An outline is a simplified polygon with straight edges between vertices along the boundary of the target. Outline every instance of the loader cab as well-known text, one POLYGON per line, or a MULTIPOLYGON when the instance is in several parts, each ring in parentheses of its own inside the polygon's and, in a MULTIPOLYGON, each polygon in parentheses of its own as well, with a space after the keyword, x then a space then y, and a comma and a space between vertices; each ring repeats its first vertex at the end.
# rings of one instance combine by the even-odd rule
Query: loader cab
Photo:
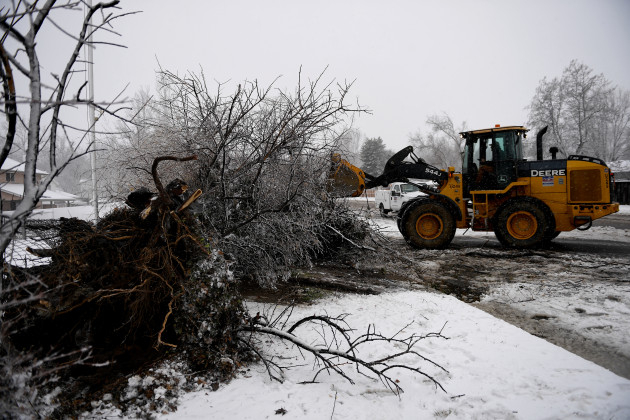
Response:
POLYGON ((465 181, 465 188, 464 195, 470 197, 470 191, 483 190, 502 190, 517 179, 516 163, 523 160, 522 144, 528 130, 520 126, 511 126, 509 127, 496 127, 492 129, 478 130, 460 133, 461 137, 465 139, 465 146, 463 159, 462 170, 465 181))

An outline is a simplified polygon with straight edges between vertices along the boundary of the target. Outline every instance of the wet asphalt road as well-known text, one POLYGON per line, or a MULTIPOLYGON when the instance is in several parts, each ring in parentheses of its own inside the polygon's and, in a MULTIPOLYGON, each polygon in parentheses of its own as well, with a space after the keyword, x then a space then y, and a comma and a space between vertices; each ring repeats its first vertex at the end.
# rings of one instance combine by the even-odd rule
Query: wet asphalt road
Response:
POLYGON ((608 226, 613 227, 619 229, 626 229, 630 230, 630 214, 623 214, 615 213, 594 221, 592 226, 608 226))
MULTIPOLYGON (((563 239, 562 234, 554 240, 547 249, 553 251, 575 253, 587 253, 605 256, 627 257, 630 261, 630 244, 621 242, 594 239, 590 239, 586 230, 582 239, 570 238, 572 239, 563 239)), ((460 236, 456 236, 453 240, 449 247, 453 249, 474 248, 483 247, 497 249, 503 248, 498 241, 494 237, 485 238, 460 236)))
MULTIPOLYGON (((560 252, 583 253, 594 253, 599 255, 622 256, 627 256, 630 260, 630 244, 622 242, 618 242, 613 238, 610 240, 594 239, 590 238, 588 230, 581 233, 582 238, 563 239, 562 234, 555 238, 548 249, 560 252)), ((456 236, 450 247, 477 247, 484 246, 494 248, 501 248, 500 243, 494 238, 480 238, 461 236, 456 236)), ((625 229, 630 230, 630 214, 613 214, 593 222, 593 226, 606 226, 613 227, 617 229, 625 229)))

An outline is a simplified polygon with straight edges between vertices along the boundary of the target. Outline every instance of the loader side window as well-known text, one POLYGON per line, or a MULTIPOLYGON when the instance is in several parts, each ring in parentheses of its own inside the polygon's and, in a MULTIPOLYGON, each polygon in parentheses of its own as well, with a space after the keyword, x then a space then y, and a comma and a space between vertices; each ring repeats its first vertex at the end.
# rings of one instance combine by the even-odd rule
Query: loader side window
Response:
POLYGON ((521 160, 522 158, 522 146, 520 140, 520 133, 510 132, 503 133, 497 133, 495 139, 495 151, 498 161, 503 161, 510 160, 508 161, 521 160))
POLYGON ((486 137, 480 138, 474 144, 475 147, 473 157, 473 162, 477 170, 481 171, 483 166, 488 166, 493 164, 494 159, 495 155, 494 150, 494 139, 491 137, 486 137))
POLYGON ((486 153, 485 147, 486 143, 486 139, 482 139, 478 138, 472 138, 467 141, 465 146, 464 157, 462 168, 464 174, 474 177, 478 171, 481 157, 485 159, 486 153))
POLYGON ((517 178, 515 162, 522 160, 522 154, 521 133, 514 131, 508 131, 495 134, 495 166, 497 177, 497 187, 500 189, 507 187, 510 183, 516 181, 517 178))
POLYGON ((479 141, 474 142, 476 143, 472 143, 473 148, 472 153, 472 163, 476 165, 477 168, 478 166, 478 164, 480 152, 479 141))
POLYGON ((479 159, 484 159, 487 161, 492 161, 494 160, 493 155, 493 140, 491 139, 485 139, 481 141, 483 146, 485 150, 482 150, 482 155, 479 159))
POLYGON ((470 146, 468 142, 466 142, 464 149, 464 153, 462 163, 462 173, 464 174, 468 174, 470 165, 469 166, 470 146))
POLYGON ((509 158, 507 157, 511 154, 509 148, 506 149, 506 140, 502 133, 501 135, 497 134, 497 138, 496 136, 495 141, 496 152, 498 160, 505 160, 509 158))

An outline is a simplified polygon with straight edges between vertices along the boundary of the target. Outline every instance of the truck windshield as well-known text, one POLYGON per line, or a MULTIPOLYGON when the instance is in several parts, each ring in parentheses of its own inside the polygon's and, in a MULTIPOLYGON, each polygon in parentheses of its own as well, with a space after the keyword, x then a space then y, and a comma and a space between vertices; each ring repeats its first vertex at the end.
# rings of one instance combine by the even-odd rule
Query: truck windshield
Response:
POLYGON ((416 185, 408 184, 402 184, 401 187, 401 192, 404 193, 414 192, 419 191, 418 187, 414 186, 416 185))

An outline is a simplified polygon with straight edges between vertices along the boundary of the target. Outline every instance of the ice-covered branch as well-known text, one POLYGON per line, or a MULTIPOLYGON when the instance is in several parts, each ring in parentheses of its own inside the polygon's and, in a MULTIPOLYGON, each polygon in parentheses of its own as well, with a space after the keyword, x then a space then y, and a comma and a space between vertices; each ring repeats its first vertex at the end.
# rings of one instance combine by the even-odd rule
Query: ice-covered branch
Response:
MULTIPOLYGON (((367 332, 352 339, 350 334, 352 330, 345 322, 345 316, 333 317, 325 315, 316 315, 299 319, 286 329, 270 325, 263 316, 258 315, 250 320, 249 325, 242 327, 244 332, 270 335, 293 344, 302 352, 310 353, 320 367, 309 382, 315 382, 321 372, 334 372, 354 385, 354 382, 346 367, 353 366, 357 373, 380 380, 389 390, 398 395, 404 390, 395 378, 391 377, 391 372, 397 370, 406 370, 415 372, 427 378, 438 388, 445 391, 438 380, 418 366, 419 362, 424 362, 443 371, 447 372, 440 364, 422 355, 417 349, 417 344, 424 339, 433 338, 447 339, 441 332, 435 332, 424 335, 412 334, 405 337, 399 337, 400 331, 390 337, 377 332, 374 326, 368 326, 367 332), (315 344, 311 344, 295 332, 300 328, 304 328, 307 324, 330 333, 320 332, 321 340, 315 344), (359 354, 361 349, 376 347, 384 343, 393 350, 386 354, 372 359, 363 358, 359 354), (337 340, 338 335, 344 338, 341 341, 337 340)), ((269 370, 272 366, 276 370, 287 370, 259 353, 272 379, 281 380, 269 370)))

